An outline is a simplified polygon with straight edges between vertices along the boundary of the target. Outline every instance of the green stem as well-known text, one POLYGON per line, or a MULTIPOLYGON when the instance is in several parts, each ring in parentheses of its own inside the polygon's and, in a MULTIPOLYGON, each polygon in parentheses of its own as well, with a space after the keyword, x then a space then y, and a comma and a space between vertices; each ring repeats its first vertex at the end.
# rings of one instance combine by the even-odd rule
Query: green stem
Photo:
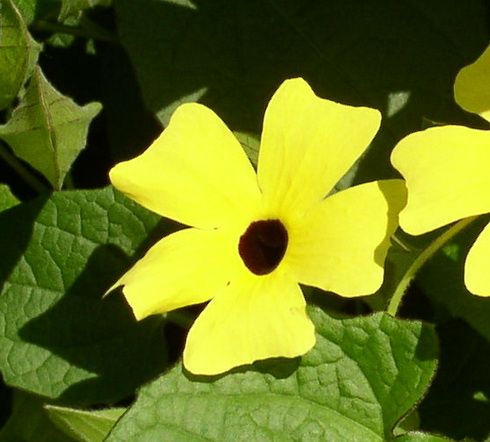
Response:
POLYGON ((38 20, 30 26, 31 29, 37 31, 65 34, 83 38, 116 43, 118 40, 113 34, 90 21, 86 20, 83 22, 85 27, 70 26, 65 24, 52 22, 44 20, 38 20))
POLYGON ((395 290, 387 308, 388 313, 394 316, 396 315, 401 303, 402 299, 412 280, 423 265, 445 244, 452 238, 478 217, 476 216, 465 218, 454 224, 432 242, 420 254, 413 262, 407 270, 395 290))
POLYGON ((42 193, 46 191, 51 190, 46 184, 34 175, 23 165, 21 161, 6 148, 3 143, 0 143, 0 158, 4 160, 26 183, 38 193, 42 193))
POLYGON ((395 232, 392 237, 392 241, 405 251, 408 252, 413 252, 417 250, 412 246, 408 244, 395 232))
POLYGON ((103 27, 98 24, 84 15, 80 20, 80 24, 87 32, 91 34, 93 39, 113 43, 120 43, 117 35, 103 27))

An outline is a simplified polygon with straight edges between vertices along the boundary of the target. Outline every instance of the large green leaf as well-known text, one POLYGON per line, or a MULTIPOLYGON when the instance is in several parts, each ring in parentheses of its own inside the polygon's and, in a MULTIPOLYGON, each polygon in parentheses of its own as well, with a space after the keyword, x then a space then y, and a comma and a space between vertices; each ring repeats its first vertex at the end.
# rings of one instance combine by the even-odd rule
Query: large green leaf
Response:
POLYGON ((142 389, 136 402, 117 424, 107 440, 235 441, 239 440, 256 441, 274 440, 373 441, 392 440, 395 424, 419 401, 429 384, 436 366, 437 344, 432 326, 423 323, 399 320, 383 313, 351 319, 333 319, 318 309, 311 308, 310 313, 318 332, 317 346, 299 361, 276 361, 277 365, 264 363, 256 364, 255 370, 237 372, 213 379, 199 378, 188 379, 179 366, 142 389))
POLYGON ((0 137, 6 141, 18 157, 26 161, 45 176, 55 189, 60 189, 66 174, 79 153, 85 146, 89 124, 101 109, 101 105, 97 103, 90 103, 83 107, 78 106, 69 98, 60 94, 46 79, 38 66, 34 72, 25 95, 17 108, 13 111, 12 117, 6 125, 0 126, 0 137))
POLYGON ((467 117, 454 103, 452 89, 454 78, 461 67, 475 59, 489 41, 486 0, 435 0, 394 2, 390 0, 361 1, 259 0, 216 1, 196 0, 120 0, 115 3, 120 37, 135 67, 147 106, 156 113, 165 126, 178 104, 188 101, 200 101, 214 109, 234 131, 258 133, 266 104, 273 92, 286 77, 303 76, 320 96, 353 104, 363 104, 380 109, 385 117, 382 131, 350 181, 370 180, 394 175, 389 165, 389 154, 396 140, 411 131, 421 128, 425 121, 466 121, 467 117))
POLYGON ((30 36, 23 18, 19 11, 11 0, 0 0, 0 109, 3 109, 9 105, 17 95, 19 91, 34 67, 38 57, 41 46, 30 36))
POLYGON ((36 393, 73 402, 97 402, 118 399, 132 393, 135 388, 162 371, 166 360, 166 350, 159 318, 155 317, 137 323, 120 296, 111 296, 103 300, 102 295, 131 264, 128 256, 141 246, 144 250, 148 245, 144 242, 151 231, 160 236, 164 232, 157 222, 161 219, 109 188, 101 190, 62 192, 21 205, 0 213, 0 228, 2 232, 2 252, 0 256, 0 283, 4 284, 0 299, 0 366, 6 383, 36 393))

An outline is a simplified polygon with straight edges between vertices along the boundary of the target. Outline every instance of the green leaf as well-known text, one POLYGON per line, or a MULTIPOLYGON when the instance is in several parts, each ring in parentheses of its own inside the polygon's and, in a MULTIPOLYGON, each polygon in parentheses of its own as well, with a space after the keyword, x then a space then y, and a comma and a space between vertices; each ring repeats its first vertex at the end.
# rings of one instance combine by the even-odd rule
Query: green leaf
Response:
POLYGON ((252 164, 257 168, 260 146, 260 141, 257 136, 255 136, 252 134, 241 132, 234 132, 235 137, 236 137, 242 146, 252 164))
POLYGON ((405 416, 401 422, 400 421, 394 431, 394 435, 400 435, 408 432, 417 430, 420 426, 420 418, 418 413, 415 409, 414 411, 405 416))
POLYGON ((0 212, 16 205, 19 204, 19 200, 12 194, 8 186, 3 184, 0 184, 0 212))
POLYGON ((0 108, 3 109, 10 105, 31 73, 36 63, 41 47, 37 42, 33 40, 28 31, 26 25, 22 16, 12 1, 13 0, 0 0, 0 108))
POLYGON ((69 408, 50 405, 45 407, 51 420, 67 435, 78 441, 87 442, 99 442, 103 441, 118 419, 124 412, 126 408, 118 408, 90 411, 69 408))
POLYGON ((166 363, 166 348, 159 317, 152 317, 140 322, 135 321, 129 308, 120 296, 115 295, 101 299, 106 290, 127 270, 135 259, 127 257, 140 247, 138 258, 148 247, 147 238, 149 234, 160 237, 168 230, 168 224, 158 223, 162 219, 132 202, 111 188, 101 190, 61 192, 26 203, 0 213, 0 228, 2 232, 2 253, 0 257, 0 282, 4 284, 0 297, 0 366, 6 383, 35 393, 76 403, 91 403, 117 400, 133 393, 136 388, 162 371, 166 363))
MULTIPOLYGON (((38 5, 38 0, 9 0, 14 4, 15 4, 17 8, 22 15, 24 20, 27 25, 30 25, 34 19, 36 15, 36 8, 38 5)), ((50 3, 56 0, 46 0, 46 3, 50 3)))
POLYGON ((21 13, 27 25, 31 25, 35 20, 39 19, 48 18, 55 14, 59 7, 59 0, 12 0, 13 2, 21 13))
POLYGON ((74 440, 59 430, 50 420, 44 407, 44 402, 40 397, 17 390, 13 390, 13 410, 9 419, 0 431, 0 440, 3 442, 13 442, 17 441, 30 442, 70 442, 74 440))
POLYGON ((440 442, 451 441, 452 439, 447 438, 426 433, 416 432, 411 432, 396 438, 396 442, 440 442))
POLYGON ((107 440, 164 440, 187 441, 209 440, 224 441, 248 440, 259 441, 272 440, 379 441, 392 440, 394 426, 421 398, 429 384, 436 366, 437 344, 433 328, 425 323, 399 320, 383 313, 350 319, 333 319, 318 309, 310 308, 310 314, 316 326, 318 334, 316 347, 300 360, 279 360, 255 364, 255 371, 242 369, 230 374, 214 378, 195 377, 188 379, 179 366, 142 389, 135 403, 116 425, 107 440))
POLYGON ((18 106, 14 111, 11 120, 5 125, 0 127, 0 137, 8 143, 16 155, 27 162, 46 177, 55 189, 60 189, 66 174, 81 150, 85 147, 89 125, 92 119, 97 115, 101 108, 100 103, 90 103, 83 107, 78 106, 69 98, 59 93, 46 79, 38 66, 34 72, 25 95, 18 106))

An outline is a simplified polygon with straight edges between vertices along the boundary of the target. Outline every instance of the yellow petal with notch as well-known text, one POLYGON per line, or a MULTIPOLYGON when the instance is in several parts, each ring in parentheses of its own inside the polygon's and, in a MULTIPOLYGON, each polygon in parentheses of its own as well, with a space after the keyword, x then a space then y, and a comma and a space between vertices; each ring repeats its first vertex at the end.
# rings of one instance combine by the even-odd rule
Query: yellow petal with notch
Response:
POLYGON ((490 131, 479 130, 458 126, 435 127, 409 135, 400 141, 393 151, 391 159, 393 164, 405 178, 408 191, 408 200, 407 205, 400 215, 400 225, 407 232, 414 235, 423 234, 463 218, 490 212, 490 131))
POLYGON ((249 218, 257 210, 260 196, 255 172, 240 144, 218 116, 205 106, 195 103, 188 103, 179 107, 172 117, 169 125, 145 152, 133 159, 116 165, 110 172, 110 178, 115 187, 143 206, 161 215, 190 226, 209 229, 233 223, 237 219, 249 218))
POLYGON ((267 276, 257 277, 243 273, 240 278, 233 280, 228 288, 213 299, 197 319, 189 332, 184 352, 183 359, 185 368, 194 374, 207 375, 214 375, 222 373, 232 368, 268 358, 281 357, 291 358, 303 355, 315 345, 314 327, 306 312, 306 304, 299 285, 282 272, 274 272, 267 276))
POLYGON ((284 82, 273 96, 266 111, 258 165, 258 178, 266 206, 276 213, 304 212, 323 199, 366 149, 374 137, 380 125, 381 116, 378 110, 368 108, 348 106, 317 97, 307 83, 301 79, 292 79, 284 82))
POLYGON ((398 214, 406 202, 406 189, 402 180, 386 180, 359 185, 340 192, 323 201, 304 218, 304 222, 291 232, 291 239, 285 262, 301 283, 337 293, 345 297, 353 297, 371 294, 381 286, 384 274, 383 264, 390 244, 390 238, 398 226, 398 214))

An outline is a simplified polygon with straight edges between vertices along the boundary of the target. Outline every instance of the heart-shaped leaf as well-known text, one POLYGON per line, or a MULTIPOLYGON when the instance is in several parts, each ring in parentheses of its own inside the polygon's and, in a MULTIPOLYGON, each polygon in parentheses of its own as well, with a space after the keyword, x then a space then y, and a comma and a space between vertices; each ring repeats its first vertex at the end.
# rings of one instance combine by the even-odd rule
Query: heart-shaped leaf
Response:
POLYGON ((427 324, 396 319, 384 313, 350 319, 334 319, 318 309, 310 308, 310 314, 318 331, 316 347, 300 360, 278 361, 273 374, 269 373, 271 365, 264 363, 256 364, 256 370, 240 371, 217 378, 187 378, 180 365, 142 389, 136 402, 117 424, 107 440, 204 440, 227 441, 246 440, 261 441, 270 440, 381 441, 392 440, 395 425, 420 399, 429 385, 436 366, 437 344, 433 328, 427 324))
POLYGON ((27 162, 46 177, 55 189, 60 189, 66 174, 81 150, 85 147, 89 125, 92 119, 97 115, 101 108, 100 103, 90 103, 83 107, 78 106, 69 98, 60 94, 46 79, 38 66, 34 71, 25 95, 18 106, 14 111, 11 118, 6 125, 0 126, 0 137, 8 143, 16 155, 27 162))
POLYGON ((163 233, 161 228, 156 229, 161 218, 140 207, 109 187, 102 190, 61 192, 22 204, 0 213, 0 228, 2 232, 2 252, 0 256, 0 282, 3 286, 0 297, 0 366, 6 383, 35 393, 76 403, 91 403, 119 399, 132 393, 134 389, 162 371, 166 362, 166 349, 159 317, 153 317, 138 323, 133 318, 129 308, 118 295, 102 299, 103 294, 129 266, 132 260, 128 256, 141 246, 150 232, 163 233))

